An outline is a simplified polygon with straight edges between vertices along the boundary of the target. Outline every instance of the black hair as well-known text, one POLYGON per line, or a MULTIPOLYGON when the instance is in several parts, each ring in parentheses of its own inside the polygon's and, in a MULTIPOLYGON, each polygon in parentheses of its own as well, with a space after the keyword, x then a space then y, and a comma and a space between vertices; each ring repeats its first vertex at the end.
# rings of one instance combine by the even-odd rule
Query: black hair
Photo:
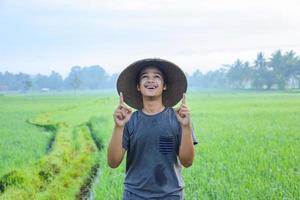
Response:
POLYGON ((152 67, 158 69, 161 73, 163 78, 164 86, 166 85, 167 87, 168 83, 168 82, 166 74, 162 68, 156 65, 148 65, 141 67, 141 68, 137 74, 136 79, 136 85, 139 85, 139 83, 142 71, 146 68, 148 68, 152 67))

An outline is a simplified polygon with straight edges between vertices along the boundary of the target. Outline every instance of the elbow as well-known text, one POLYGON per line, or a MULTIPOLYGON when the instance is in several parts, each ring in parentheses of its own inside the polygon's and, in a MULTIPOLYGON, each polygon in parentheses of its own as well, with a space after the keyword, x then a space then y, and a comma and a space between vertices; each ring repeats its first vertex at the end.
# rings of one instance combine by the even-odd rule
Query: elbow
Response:
POLYGON ((113 168, 117 168, 121 163, 123 158, 123 155, 121 154, 116 154, 113 152, 108 150, 107 155, 107 163, 109 167, 115 169, 113 168))
POLYGON ((113 169, 117 168, 120 164, 120 162, 116 162, 109 160, 108 161, 108 166, 113 169))
POLYGON ((179 158, 181 165, 185 167, 186 168, 188 168, 192 166, 194 158, 194 156, 188 157, 179 156, 179 158))
POLYGON ((107 163, 109 167, 115 169, 113 168, 117 168, 120 164, 122 160, 122 157, 121 159, 113 155, 108 153, 107 158, 107 163))
POLYGON ((186 168, 188 168, 192 166, 193 162, 194 161, 189 161, 187 162, 180 163, 186 168))
POLYGON ((187 156, 185 155, 179 155, 179 158, 181 165, 185 167, 186 168, 188 168, 192 166, 194 158, 194 153, 187 156))

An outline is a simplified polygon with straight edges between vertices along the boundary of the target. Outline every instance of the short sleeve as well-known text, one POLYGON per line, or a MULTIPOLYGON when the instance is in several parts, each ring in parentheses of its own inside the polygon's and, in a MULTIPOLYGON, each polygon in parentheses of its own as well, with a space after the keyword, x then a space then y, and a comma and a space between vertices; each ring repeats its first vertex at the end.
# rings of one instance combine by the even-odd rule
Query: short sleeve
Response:
MULTIPOLYGON (((172 109, 173 113, 173 115, 174 116, 170 117, 171 128, 172 127, 174 132, 177 133, 178 133, 178 142, 180 147, 181 143, 182 129, 182 127, 181 129, 180 123, 177 118, 174 109, 172 109)), ((193 143, 194 145, 198 144, 198 141, 195 133, 193 123, 192 125, 192 137, 193 143)))
MULTIPOLYGON (((196 145, 198 144, 198 141, 194 130, 194 126, 192 124, 192 136, 193 144, 196 145)), ((179 141, 181 144, 181 133, 180 135, 179 141)), ((180 128, 180 132, 182 132, 181 126, 180 128)))
POLYGON ((122 147, 126 150, 128 150, 129 146, 129 134, 128 123, 126 123, 123 131, 123 136, 122 147))
POLYGON ((198 141, 194 130, 194 126, 192 130, 192 135, 193 143, 194 145, 198 144, 198 141))

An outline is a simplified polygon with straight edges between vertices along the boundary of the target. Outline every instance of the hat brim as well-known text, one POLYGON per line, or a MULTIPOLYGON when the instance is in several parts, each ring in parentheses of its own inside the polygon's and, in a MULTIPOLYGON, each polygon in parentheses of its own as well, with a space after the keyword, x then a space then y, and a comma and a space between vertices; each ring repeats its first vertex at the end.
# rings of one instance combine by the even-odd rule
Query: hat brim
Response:
POLYGON ((172 107, 178 103, 187 89, 187 80, 185 75, 183 71, 176 65, 166 60, 154 58, 156 59, 151 58, 149 59, 145 59, 137 61, 133 63, 123 70, 119 76, 117 82, 117 87, 118 95, 121 91, 123 94, 124 102, 131 107, 137 109, 142 109, 143 106, 141 93, 137 90, 136 79, 139 74, 141 70, 148 66, 154 66, 160 69, 166 75, 167 79, 167 89, 163 91, 162 99, 164 106, 168 107, 172 107))

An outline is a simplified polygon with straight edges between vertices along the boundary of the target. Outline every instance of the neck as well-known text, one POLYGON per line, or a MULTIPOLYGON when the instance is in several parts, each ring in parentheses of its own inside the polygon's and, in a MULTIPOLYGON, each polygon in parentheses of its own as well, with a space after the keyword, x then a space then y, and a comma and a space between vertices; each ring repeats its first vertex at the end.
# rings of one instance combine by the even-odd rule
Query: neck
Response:
POLYGON ((162 103, 162 99, 161 98, 159 99, 147 99, 143 98, 143 106, 142 111, 147 114, 153 115, 163 111, 165 107, 162 103))

